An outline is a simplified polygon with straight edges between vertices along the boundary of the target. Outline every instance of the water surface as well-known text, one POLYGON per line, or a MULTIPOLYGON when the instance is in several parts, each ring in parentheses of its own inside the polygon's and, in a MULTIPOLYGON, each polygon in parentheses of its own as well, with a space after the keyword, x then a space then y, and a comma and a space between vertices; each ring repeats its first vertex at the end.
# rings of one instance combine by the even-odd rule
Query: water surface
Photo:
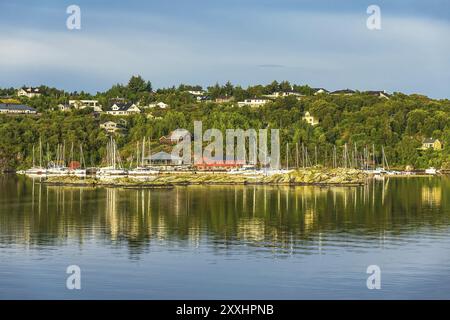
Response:
POLYGON ((22 177, 0 175, 0 299, 92 299, 338 299, 356 298, 361 299, 403 299, 450 298, 450 179, 444 177, 428 178, 397 178, 372 183, 364 187, 325 187, 207 186, 177 187, 171 190, 131 190, 107 188, 49 187, 22 177), (66 285, 66 267, 77 264, 82 270, 82 290, 67 290, 66 285), (368 265, 378 265, 382 272, 382 290, 368 290, 366 284, 368 265))

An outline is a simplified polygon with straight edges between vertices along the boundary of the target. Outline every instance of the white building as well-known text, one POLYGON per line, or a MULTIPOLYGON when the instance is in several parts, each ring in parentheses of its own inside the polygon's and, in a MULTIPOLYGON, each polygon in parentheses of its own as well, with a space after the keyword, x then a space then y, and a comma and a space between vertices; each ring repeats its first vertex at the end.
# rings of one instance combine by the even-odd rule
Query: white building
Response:
POLYGON ((187 91, 187 92, 195 96, 201 96, 205 94, 205 92, 200 90, 198 91, 192 90, 191 90, 187 91))
POLYGON ((309 124, 313 126, 317 125, 318 123, 319 125, 319 122, 316 118, 311 115, 309 111, 307 111, 302 119, 308 123, 309 124))
POLYGON ((73 109, 78 109, 93 108, 95 112, 103 112, 101 104, 100 106, 98 100, 69 100, 69 106, 75 108, 73 109))
POLYGON ((376 90, 378 91, 367 91, 364 93, 371 95, 379 97, 379 98, 390 99, 391 96, 384 90, 382 91, 376 90))
POLYGON ((254 98, 252 99, 245 99, 244 101, 238 102, 238 106, 241 107, 246 106, 255 107, 259 107, 271 101, 268 99, 258 98, 254 98))
POLYGON ((293 96, 300 97, 305 96, 301 94, 293 91, 288 91, 290 92, 273 92, 272 94, 266 95, 265 96, 265 97, 274 99, 277 98, 281 98, 291 96, 293 96))
POLYGON ((126 103, 128 104, 114 104, 109 111, 105 112, 108 114, 116 116, 124 116, 141 113, 141 110, 136 106, 138 105, 130 103, 126 103))
POLYGON ((159 102, 157 103, 148 104, 150 105, 147 107, 152 108, 159 107, 161 109, 165 109, 169 107, 169 105, 163 102, 159 102))
POLYGON ((19 114, 35 114, 37 113, 36 109, 33 108, 25 105, 17 104, 2 104, 4 103, 0 104, 0 113, 19 114))
POLYGON ((71 106, 67 104, 59 104, 57 107, 59 111, 66 112, 70 111, 71 110, 71 106))
POLYGON ((17 95, 20 97, 21 96, 25 96, 29 98, 37 97, 41 95, 39 88, 36 88, 31 87, 27 88, 22 88, 17 91, 17 95))
POLYGON ((314 92, 314 95, 323 94, 328 94, 329 92, 329 91, 323 88, 313 88, 314 92))
POLYGON ((118 131, 124 130, 124 128, 120 126, 120 125, 115 122, 111 121, 107 121, 107 122, 100 124, 100 128, 104 129, 106 132, 110 133, 114 133, 118 131))

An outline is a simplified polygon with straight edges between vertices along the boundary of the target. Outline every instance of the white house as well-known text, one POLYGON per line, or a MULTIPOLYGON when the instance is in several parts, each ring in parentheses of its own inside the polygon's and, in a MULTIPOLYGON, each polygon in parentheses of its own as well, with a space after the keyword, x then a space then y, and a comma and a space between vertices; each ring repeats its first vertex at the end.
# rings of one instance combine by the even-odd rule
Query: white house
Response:
POLYGON ((77 109, 84 109, 89 107, 94 109, 95 112, 103 112, 101 104, 100 106, 98 100, 69 100, 69 106, 74 108, 77 109))
POLYGON ((313 88, 314 94, 314 95, 323 94, 328 94, 329 92, 329 91, 323 88, 313 88))
POLYGON ((118 131, 124 130, 124 128, 120 126, 120 125, 115 122, 111 121, 107 121, 107 122, 100 124, 100 128, 101 128, 108 132, 109 133, 114 133, 118 131))
POLYGON ((268 99, 258 98, 254 98, 252 99, 246 99, 243 101, 238 102, 238 106, 241 107, 246 106, 255 107, 259 107, 271 101, 268 99))
POLYGON ((330 93, 333 95, 352 95, 356 93, 354 90, 348 89, 345 89, 341 90, 337 90, 330 93))
POLYGON ((302 119, 308 123, 312 126, 314 126, 318 124, 319 124, 319 122, 316 118, 311 115, 309 111, 307 111, 302 119))
POLYGON ((36 109, 33 108, 25 105, 17 104, 2 104, 4 103, 0 104, 0 113, 19 114, 35 114, 37 113, 36 109))
POLYGON ((124 116, 128 115, 137 114, 141 112, 141 111, 137 105, 132 103, 122 104, 118 103, 120 104, 114 104, 109 111, 105 112, 108 114, 118 116, 124 116))
POLYGON ((388 94, 385 90, 381 91, 375 90, 377 91, 367 91, 364 93, 366 93, 370 95, 376 96, 380 98, 390 99, 390 94, 388 94))
POLYGON ((149 104, 149 106, 147 107, 151 108, 160 107, 158 108, 165 109, 169 107, 169 105, 163 102, 157 102, 159 103, 155 103, 149 104))
POLYGON ((41 89, 37 88, 30 87, 28 88, 22 88, 17 91, 17 95, 20 96, 25 96, 29 98, 37 97, 41 95, 40 90, 41 89))
POLYGON ((57 107, 59 111, 66 112, 71 110, 71 106, 68 104, 59 104, 57 107))
POLYGON ((266 95, 265 96, 265 97, 275 99, 275 98, 279 98, 291 96, 302 97, 303 95, 299 93, 292 91, 288 91, 290 92, 273 92, 272 94, 266 95))
POLYGON ((200 90, 191 90, 187 91, 187 92, 195 96, 200 96, 204 95, 205 92, 200 90))

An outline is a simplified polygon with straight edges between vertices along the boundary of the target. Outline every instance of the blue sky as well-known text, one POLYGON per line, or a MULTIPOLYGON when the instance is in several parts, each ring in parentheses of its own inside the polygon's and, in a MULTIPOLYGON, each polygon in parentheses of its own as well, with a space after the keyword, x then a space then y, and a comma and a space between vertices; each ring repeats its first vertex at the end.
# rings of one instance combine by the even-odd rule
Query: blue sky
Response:
POLYGON ((240 0, 214 1, 210 0, 122 1, 12 1, 0 0, 0 87, 44 84, 69 90, 102 91, 117 83, 125 83, 132 74, 140 74, 157 88, 185 83, 207 85, 229 81, 235 84, 246 85, 286 80, 296 83, 331 89, 352 88, 362 90, 384 89, 390 92, 421 93, 437 98, 448 98, 450 94, 450 2, 445 0, 426 1, 406 0, 389 1, 283 0, 240 0), (81 30, 67 30, 66 25, 66 7, 74 3, 81 7, 81 30), (367 6, 375 4, 381 8, 381 30, 372 31, 366 28, 367 6))

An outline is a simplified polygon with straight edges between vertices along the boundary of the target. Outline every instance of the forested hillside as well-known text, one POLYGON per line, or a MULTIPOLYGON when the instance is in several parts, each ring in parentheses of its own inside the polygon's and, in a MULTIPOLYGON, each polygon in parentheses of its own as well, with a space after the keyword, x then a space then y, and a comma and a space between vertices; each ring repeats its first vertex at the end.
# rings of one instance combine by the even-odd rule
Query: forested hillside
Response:
MULTIPOLYGON (((364 148, 371 150, 374 144, 377 159, 381 158, 382 145, 391 166, 403 167, 409 164, 419 169, 431 166, 450 168, 450 100, 435 100, 419 95, 392 94, 388 99, 361 92, 350 95, 314 94, 314 90, 307 86, 292 85, 286 82, 242 88, 228 83, 222 86, 217 85, 204 89, 208 101, 200 102, 187 90, 201 90, 199 86, 186 85, 153 91, 151 83, 139 77, 132 77, 127 85, 115 85, 110 90, 93 95, 82 92, 66 92, 54 88, 40 87, 44 95, 30 99, 20 97, 20 102, 38 109, 39 115, 0 115, 0 165, 1 169, 31 166, 33 145, 37 156, 38 143, 42 141, 43 159, 54 158, 57 144, 66 144, 67 155, 72 142, 77 148, 82 143, 87 165, 100 165, 105 156, 108 134, 98 126, 108 120, 118 121, 119 117, 94 113, 88 109, 63 112, 57 110, 57 105, 72 99, 97 99, 107 111, 113 98, 120 97, 143 106, 153 102, 163 101, 169 105, 168 109, 150 108, 137 115, 123 117, 126 130, 124 134, 116 136, 122 158, 128 161, 134 156, 137 142, 144 137, 151 138, 153 151, 168 148, 160 145, 158 139, 176 128, 186 128, 192 132, 194 120, 203 120, 203 129, 216 128, 224 130, 230 128, 276 128, 280 129, 282 147, 281 152, 284 163, 287 143, 289 144, 290 164, 296 164, 296 144, 303 145, 309 150, 312 161, 324 164, 330 164, 330 157, 335 146, 338 154, 342 153, 343 147, 346 143, 349 149, 362 153, 364 148), (258 108, 237 107, 236 102, 248 98, 259 97, 276 92, 293 91, 302 95, 282 97, 258 108), (443 147, 442 151, 419 150, 424 139, 430 137, 441 140, 443 147), (320 123, 313 127, 301 119, 308 110, 320 123), (234 101, 223 103, 214 102, 217 97, 234 97, 234 101)), ((0 89, 0 97, 14 96, 15 89, 0 89)))

